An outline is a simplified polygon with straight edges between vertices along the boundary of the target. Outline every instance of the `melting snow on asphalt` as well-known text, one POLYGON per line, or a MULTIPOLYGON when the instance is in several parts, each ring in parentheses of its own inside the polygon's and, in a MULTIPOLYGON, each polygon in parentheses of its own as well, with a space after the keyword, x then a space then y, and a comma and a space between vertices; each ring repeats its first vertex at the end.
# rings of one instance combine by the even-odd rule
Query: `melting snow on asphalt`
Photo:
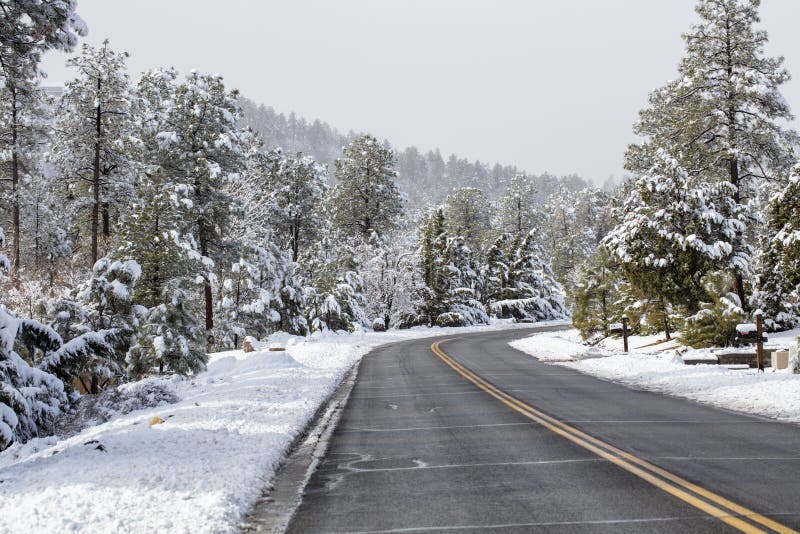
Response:
POLYGON ((234 532, 274 474, 292 442, 298 436, 354 363, 371 349, 390 342, 448 334, 516 327, 506 322, 487 327, 452 329, 427 328, 381 333, 361 333, 290 340, 286 352, 230 352, 213 354, 207 371, 189 379, 163 379, 168 394, 175 394, 179 402, 113 415, 108 421, 89 427, 70 437, 39 438, 0 453, 0 532, 56 532, 79 531, 104 532, 234 532), (149 425, 157 416, 164 423, 149 425))
MULTIPOLYGON (((685 365, 682 357, 676 353, 677 343, 656 343, 658 337, 647 338, 631 337, 631 350, 629 354, 622 353, 621 340, 610 340, 593 349, 583 344, 576 329, 557 332, 536 334, 511 342, 511 346, 544 361, 572 368, 587 374, 619 382, 634 387, 682 397, 720 407, 769 417, 800 424, 800 376, 785 370, 768 369, 762 375, 753 369, 731 369, 717 365, 685 365)), ((794 332, 781 337, 775 337, 774 342, 790 342, 798 333, 794 332)), ((693 350, 689 358, 699 360, 706 353, 693 350)))

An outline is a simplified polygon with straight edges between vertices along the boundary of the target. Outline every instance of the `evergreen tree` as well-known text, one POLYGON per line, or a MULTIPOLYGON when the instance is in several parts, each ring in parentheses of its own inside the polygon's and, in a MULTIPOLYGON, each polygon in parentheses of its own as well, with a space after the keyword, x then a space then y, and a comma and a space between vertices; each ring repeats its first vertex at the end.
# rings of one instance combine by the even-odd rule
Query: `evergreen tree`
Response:
POLYGON ((664 300, 670 304, 684 307, 691 314, 699 309, 700 302, 709 300, 702 277, 719 265, 746 264, 749 259, 731 244, 744 229, 746 222, 746 214, 732 199, 730 182, 707 183, 698 175, 691 176, 676 159, 662 151, 655 157, 653 169, 636 181, 621 210, 620 222, 602 242, 622 268, 625 277, 646 300, 664 300))
POLYGON ((206 266, 204 272, 200 273, 204 280, 203 295, 206 331, 211 331, 214 326, 213 316, 214 310, 212 284, 215 278, 212 267, 215 259, 221 259, 228 244, 226 238, 236 206, 225 187, 228 182, 238 179, 244 164, 243 140, 236 124, 238 109, 236 101, 239 93, 227 91, 221 77, 193 72, 175 88, 162 129, 156 136, 159 146, 159 163, 171 181, 185 185, 191 189, 191 203, 188 218, 190 224, 182 233, 191 233, 206 266))
POLYGON ((523 239, 533 228, 539 228, 542 222, 542 215, 538 208, 538 196, 536 188, 532 180, 524 174, 514 176, 500 202, 500 226, 503 232, 511 233, 516 238, 523 239))
POLYGON ((288 244, 292 261, 297 262, 303 252, 307 250, 318 237, 324 225, 323 214, 323 202, 326 191, 325 178, 325 169, 310 158, 299 153, 295 155, 283 155, 278 152, 261 158, 275 162, 262 171, 263 181, 260 185, 266 192, 266 204, 271 207, 267 220, 274 232, 276 239, 280 242, 288 244))
POLYGON ((800 165, 795 170, 787 186, 770 200, 766 233, 765 237, 758 281, 758 291, 755 298, 764 311, 767 324, 770 328, 780 330, 793 328, 800 324, 800 165))
POLYGON ((137 377, 156 370, 160 373, 171 372, 186 375, 204 370, 208 358, 203 348, 204 341, 201 327, 196 318, 198 313, 193 308, 193 301, 182 287, 185 282, 179 278, 173 278, 161 290, 161 302, 150 308, 137 331, 132 345, 126 355, 127 372, 137 377))
POLYGON ((358 137, 343 150, 342 157, 336 161, 335 177, 339 182, 329 191, 328 204, 334 228, 346 237, 357 237, 363 240, 369 239, 373 232, 383 236, 395 227, 402 212, 402 199, 395 183, 396 173, 394 169, 395 157, 391 149, 383 146, 372 136, 364 135, 358 137))
POLYGON ((610 324, 619 321, 622 314, 617 304, 620 294, 620 282, 617 269, 610 254, 601 246, 597 250, 596 254, 584 261, 577 272, 576 279, 570 290, 570 296, 573 303, 572 315, 573 325, 580 331, 583 338, 587 339, 598 332, 608 336, 610 324))
POLYGON ((67 383, 74 378, 80 380, 85 390, 95 395, 112 378, 123 371, 124 356, 130 346, 133 337, 147 312, 145 308, 134 304, 134 287, 142 273, 138 263, 132 260, 124 261, 114 261, 104 256, 95 265, 90 278, 76 290, 74 300, 59 303, 57 321, 61 323, 60 328, 66 333, 80 334, 65 343, 60 349, 48 356, 45 368, 61 377, 67 383), (74 324, 82 319, 84 323, 74 324))
POLYGON ((11 213, 12 262, 14 266, 14 277, 17 282, 22 266, 22 207, 30 202, 32 184, 40 173, 41 147, 50 131, 46 121, 50 118, 45 93, 38 87, 35 75, 24 60, 20 59, 24 65, 4 65, 3 72, 5 84, 0 88, 0 182, 9 184, 4 193, 11 213))
MULTIPOLYGON (((725 215, 730 219, 738 218, 743 211, 750 221, 755 221, 754 209, 760 182, 777 178, 785 174, 792 161, 792 144, 796 142, 796 133, 781 128, 781 122, 793 118, 778 88, 790 78, 781 58, 769 58, 764 55, 767 33, 757 29, 759 0, 700 0, 696 9, 701 21, 685 35, 686 53, 679 67, 680 79, 651 94, 651 105, 641 113, 635 132, 647 139, 643 146, 630 148, 627 158, 627 168, 635 172, 647 172, 661 149, 677 158, 681 166, 691 174, 698 173, 706 183, 721 183, 735 206, 734 212, 725 215)), ((747 304, 745 280, 751 273, 751 245, 748 239, 753 233, 748 225, 729 240, 732 261, 724 265, 734 276, 735 291, 742 303, 747 304)))
POLYGON ((131 198, 131 160, 126 141, 132 132, 129 79, 126 70, 127 52, 116 53, 106 39, 98 49, 84 44, 80 55, 67 61, 67 65, 78 69, 78 78, 66 84, 57 118, 57 133, 52 150, 56 163, 69 185, 69 195, 79 210, 88 207, 90 211, 90 261, 93 266, 100 258, 100 236, 108 241, 112 233, 113 221, 131 198))
POLYGON ((448 235, 461 237, 473 253, 480 256, 484 250, 491 226, 491 205, 484 192, 480 189, 468 187, 454 189, 445 200, 444 211, 448 235))
POLYGON ((68 398, 61 380, 49 372, 30 365, 15 351, 15 344, 21 342, 30 349, 48 353, 58 348, 62 340, 54 331, 35 321, 27 320, 21 321, 12 316, 4 306, 0 305, 0 452, 16 441, 23 442, 38 435, 39 430, 49 430, 55 419, 68 403, 68 398))

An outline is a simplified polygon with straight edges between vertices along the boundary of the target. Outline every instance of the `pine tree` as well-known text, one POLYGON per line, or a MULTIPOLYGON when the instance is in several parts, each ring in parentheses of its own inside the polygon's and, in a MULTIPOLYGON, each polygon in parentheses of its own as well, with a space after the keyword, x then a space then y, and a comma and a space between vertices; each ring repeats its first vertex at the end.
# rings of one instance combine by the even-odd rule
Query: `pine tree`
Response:
POLYGON ((78 36, 85 36, 88 32, 87 26, 76 12, 77 0, 44 0, 40 1, 18 0, 7 0, 0 5, 0 73, 4 78, 7 70, 22 67, 21 63, 28 63, 24 68, 33 70, 40 63, 42 53, 52 49, 70 52, 76 44, 78 36))
POLYGON ((446 256, 447 236, 445 226, 444 209, 438 208, 428 215, 422 226, 420 258, 421 283, 417 291, 417 299, 420 314, 427 318, 427 323, 431 324, 435 321, 436 317, 445 311, 445 299, 447 291, 446 278, 446 256))
POLYGON ((767 225, 758 280, 758 291, 754 297, 764 311, 767 324, 771 329, 783 330, 796 327, 800 321, 800 165, 795 170, 787 186, 770 200, 767 225))
POLYGON ((277 240, 288 244, 292 260, 297 262, 301 254, 309 248, 314 240, 318 239, 324 225, 323 216, 323 202, 326 191, 326 181, 325 169, 310 158, 299 153, 295 155, 283 155, 279 153, 274 153, 263 158, 271 159, 275 162, 262 171, 263 180, 261 185, 267 193, 266 201, 271 209, 267 220, 273 229, 277 240))
POLYGON ((481 256, 489 236, 489 231, 491 227, 491 205, 485 193, 480 189, 472 187, 462 187, 452 191, 445 200, 444 209, 447 233, 452 236, 460 236, 474 255, 481 256))
POLYGON ((647 172, 661 149, 679 159, 681 166, 691 174, 698 173, 706 183, 719 183, 728 190, 735 210, 725 215, 732 220, 744 211, 749 224, 729 240, 732 261, 723 266, 734 275, 735 290, 743 305, 747 305, 745 279, 752 273, 750 236, 760 182, 784 176, 791 164, 792 145, 797 139, 796 133, 782 129, 781 122, 793 118, 778 88, 790 78, 781 58, 769 58, 764 55, 767 33, 757 29, 759 0, 700 0, 696 8, 701 21, 685 35, 686 54, 679 67, 680 79, 651 94, 651 106, 642 112, 635 132, 647 139, 643 146, 630 148, 627 158, 627 167, 634 172, 647 172))
POLYGON ((342 157, 336 161, 335 177, 339 181, 329 192, 327 201, 333 225, 344 237, 356 237, 367 241, 374 232, 382 236, 395 227, 402 212, 402 199, 395 183, 396 173, 394 169, 395 157, 392 149, 382 146, 373 136, 363 135, 356 138, 343 150, 342 157))
POLYGON ((131 197, 131 158, 126 142, 132 131, 129 79, 126 70, 127 53, 113 51, 106 39, 98 49, 84 44, 80 55, 67 61, 67 65, 78 69, 78 78, 66 84, 59 110, 53 152, 56 163, 69 185, 69 194, 79 209, 88 207, 90 211, 90 261, 93 266, 100 258, 100 237, 108 241, 112 233, 114 220, 131 197))
POLYGON ((596 254, 586 259, 578 269, 575 282, 570 288, 570 296, 573 303, 572 312, 573 325, 580 331, 583 338, 588 339, 596 333, 609 334, 609 326, 620 319, 621 314, 617 303, 620 296, 620 281, 617 269, 613 262, 610 254, 602 246, 597 249, 596 254))
POLYGON ((162 373, 169 372, 187 375, 204 370, 208 358, 203 348, 204 342, 202 328, 196 318, 198 313, 193 308, 193 301, 182 287, 185 282, 179 278, 173 278, 161 289, 161 302, 149 309, 125 358, 127 372, 136 377, 155 371, 162 373))
POLYGON ((49 114, 45 93, 36 85, 38 81, 24 58, 19 60, 23 65, 4 66, 3 71, 5 84, 0 89, 0 170, 0 182, 9 184, 5 195, 10 206, 12 226, 12 259, 15 281, 19 281, 18 277, 22 267, 22 208, 30 198, 30 188, 40 171, 41 147, 49 133, 47 122, 49 114))
POLYGON ((542 222, 542 214, 538 208, 538 193, 532 180, 527 176, 523 174, 514 176, 500 202, 500 226, 503 232, 511 233, 516 238, 523 239, 533 228, 539 228, 542 222))
POLYGON ((702 277, 720 265, 745 264, 750 260, 731 244, 743 232, 746 222, 746 215, 741 207, 733 201, 730 182, 707 183, 698 175, 691 176, 675 158, 662 151, 655 156, 653 169, 636 181, 621 210, 620 222, 603 240, 604 245, 621 267, 625 277, 646 300, 664 300, 670 304, 683 307, 690 313, 696 313, 701 302, 710 300, 702 277))
POLYGON ((23 442, 38 435, 39 430, 49 430, 55 419, 68 404, 68 398, 63 384, 59 378, 48 372, 37 367, 33 367, 15 351, 15 345, 19 342, 30 350, 47 354, 59 347, 62 340, 54 331, 35 321, 27 320, 18 320, 9 313, 4 306, 0 305, 0 452, 16 441, 23 442))
POLYGON ((243 140, 236 124, 238 109, 236 102, 239 93, 227 91, 221 77, 192 72, 176 88, 170 104, 163 128, 156 136, 159 144, 159 163, 171 181, 190 187, 192 195, 189 216, 190 225, 181 233, 192 233, 206 267, 201 274, 204 280, 203 295, 206 330, 210 332, 214 326, 214 312, 212 283, 214 279, 213 262, 221 257, 226 248, 226 235, 229 230, 235 206, 225 187, 227 182, 238 179, 244 164, 243 140))
POLYGON ((45 369, 56 374, 66 382, 76 379, 80 380, 85 390, 93 394, 97 394, 107 382, 124 369, 124 357, 141 322, 147 312, 146 308, 134 304, 134 293, 135 285, 141 275, 141 269, 138 263, 132 260, 124 261, 114 261, 104 256, 95 265, 90 278, 75 291, 75 300, 59 302, 57 320, 61 323, 60 328, 66 333, 80 334, 68 341, 57 351, 48 356, 45 369), (72 324, 82 319, 82 324, 72 324))

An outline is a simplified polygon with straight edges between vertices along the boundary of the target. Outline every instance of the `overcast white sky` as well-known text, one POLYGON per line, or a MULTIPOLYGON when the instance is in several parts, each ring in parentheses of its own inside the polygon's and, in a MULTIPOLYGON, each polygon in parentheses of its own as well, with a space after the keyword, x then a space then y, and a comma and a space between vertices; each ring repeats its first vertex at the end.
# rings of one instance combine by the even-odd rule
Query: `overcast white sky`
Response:
MULTIPOLYGON (((284 112, 294 111, 309 119, 320 118, 340 130, 368 131, 400 148, 413 144, 424 150, 437 147, 473 159, 517 165, 531 172, 573 173, 600 181, 611 175, 621 175, 623 150, 634 139, 630 129, 650 90, 673 78, 684 47, 680 36, 694 20, 694 0, 290 0, 79 0, 79 12, 90 27, 88 42, 96 44, 108 36, 115 48, 129 51, 132 74, 160 65, 219 73, 250 98, 284 112)), ((770 32, 769 54, 785 56, 788 68, 800 78, 800 0, 762 0, 762 26, 770 32)), ((63 66, 65 55, 50 52, 43 63, 52 83, 61 83, 73 75, 63 66)), ((783 91, 796 114, 800 112, 800 81, 791 81, 783 91)))

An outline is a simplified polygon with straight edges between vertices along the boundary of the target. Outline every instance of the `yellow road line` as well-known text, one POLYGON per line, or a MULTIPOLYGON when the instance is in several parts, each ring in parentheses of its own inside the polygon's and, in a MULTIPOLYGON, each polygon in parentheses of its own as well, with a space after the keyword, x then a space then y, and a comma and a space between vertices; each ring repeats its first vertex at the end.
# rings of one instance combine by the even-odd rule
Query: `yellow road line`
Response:
POLYGON ((430 347, 436 355, 463 377, 487 393, 511 408, 567 439, 609 461, 666 492, 743 532, 751 533, 766 532, 760 528, 745 521, 742 518, 782 534, 800 534, 792 529, 660 468, 638 457, 591 436, 544 413, 501 390, 448 356, 440 347, 441 340, 430 347), (704 501, 699 496, 719 506, 704 501))

